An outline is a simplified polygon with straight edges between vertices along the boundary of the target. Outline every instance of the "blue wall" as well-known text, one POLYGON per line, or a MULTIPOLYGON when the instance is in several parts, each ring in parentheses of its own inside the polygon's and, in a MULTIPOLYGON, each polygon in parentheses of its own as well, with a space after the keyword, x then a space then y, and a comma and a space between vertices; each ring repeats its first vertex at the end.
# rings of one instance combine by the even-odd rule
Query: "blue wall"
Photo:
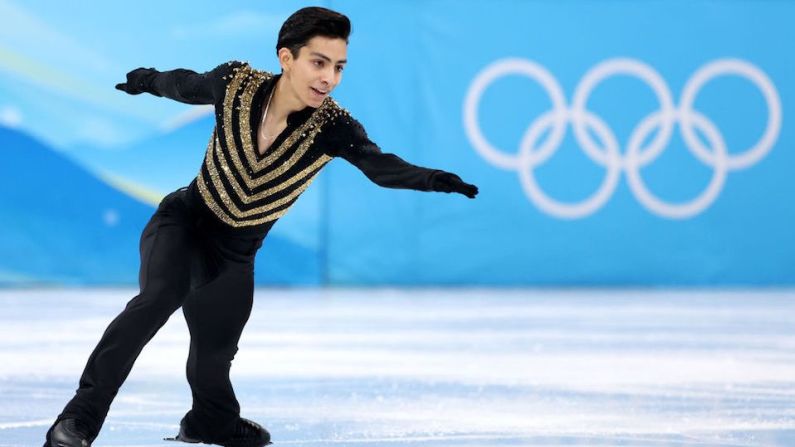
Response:
MULTIPOLYGON (((453 171, 481 188, 478 198, 378 188, 343 160, 335 160, 275 229, 258 256, 257 279, 259 284, 680 285, 790 285, 795 283, 793 224, 793 134, 787 112, 795 94, 795 57, 790 49, 795 4, 788 2, 699 1, 331 1, 319 3, 347 13, 354 25, 344 80, 333 95, 365 125, 374 142, 416 164, 453 171)), ((60 66, 43 44, 0 54, 1 116, 10 139, 30 138, 56 162, 74 165, 92 179, 117 179, 160 195, 189 182, 198 168, 213 119, 194 108, 151 97, 121 97, 106 91, 128 70, 139 65, 204 70, 228 59, 244 59, 263 69, 276 70, 273 46, 280 22, 305 2, 243 2, 231 8, 214 4, 178 17, 179 2, 167 5, 179 19, 119 18, 125 11, 97 11, 113 23, 99 32, 114 45, 92 41, 92 31, 71 26, 41 1, 15 5, 14 14, 28 14, 86 46, 77 55, 97 63, 94 72, 71 71, 76 81, 64 87, 18 61, 22 55, 43 67, 60 66), (47 117, 40 101, 81 112, 47 117), (69 133, 80 123, 95 123, 102 132, 69 133), (50 130, 32 117, 42 115, 59 124, 50 130), (131 42, 145 24, 154 31, 131 42)), ((0 280, 12 284, 31 282, 125 283, 136 279, 137 235, 154 207, 126 205, 131 190, 106 181, 81 184, 81 195, 93 204, 90 218, 120 230, 95 244, 85 225, 51 227, 29 235, 33 222, 61 218, 62 212, 30 211, 22 202, 2 208, 4 225, 34 241, 35 248, 20 247, 1 238, 0 280), (55 250, 38 235, 57 232, 80 243, 55 250), (61 272, 51 257, 69 254, 86 264, 69 272, 61 272)), ((16 163, 4 176, 29 179, 24 152, 15 151, 16 163)), ((14 49, 22 29, 0 37, 0 44, 14 49)))

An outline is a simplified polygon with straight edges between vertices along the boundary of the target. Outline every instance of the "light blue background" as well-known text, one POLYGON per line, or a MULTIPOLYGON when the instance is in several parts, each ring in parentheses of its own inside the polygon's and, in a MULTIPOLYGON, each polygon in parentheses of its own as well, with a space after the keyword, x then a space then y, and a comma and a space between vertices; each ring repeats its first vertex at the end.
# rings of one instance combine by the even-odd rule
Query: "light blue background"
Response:
MULTIPOLYGON (((795 85, 795 60, 789 47, 795 38, 790 24, 795 8, 790 2, 702 1, 437 1, 328 1, 319 3, 347 13, 353 22, 347 71, 334 96, 364 124, 375 142, 415 164, 452 171, 481 188, 478 198, 377 188, 344 160, 335 160, 275 228, 258 256, 257 279, 259 284, 540 285, 789 285, 795 283, 793 263, 793 137, 788 115, 795 85), (570 103, 577 84, 589 69, 609 58, 630 57, 654 67, 666 81, 676 104, 686 82, 699 67, 718 58, 740 58, 763 70, 776 87, 783 110, 782 127, 772 150, 751 168, 730 172, 715 203, 693 218, 674 220, 654 215, 633 197, 623 173, 614 194, 600 210, 583 219, 563 220, 544 213, 525 196, 516 173, 495 168, 476 152, 464 131, 462 109, 468 87, 478 73, 493 62, 510 56, 536 61, 555 76, 570 103)), ((261 69, 276 70, 273 44, 283 19, 306 2, 237 2, 233 5, 138 1, 135 8, 99 2, 0 2, 0 13, 11 20, 0 34, 0 140, 8 154, 1 166, 0 280, 6 284, 51 283, 133 283, 137 277, 137 237, 154 208, 103 182, 106 173, 162 195, 187 183, 196 175, 213 122, 210 116, 188 119, 196 108, 154 97, 124 95, 111 88, 132 68, 149 65, 162 70, 181 67, 204 71, 228 59, 244 59, 261 69), (42 197, 43 206, 26 206, 32 199, 42 197)), ((710 82, 699 94, 695 107, 715 123, 734 155, 755 142, 762 133, 768 113, 759 90, 734 75, 710 82)), ((480 110, 482 131, 497 146, 514 153, 527 126, 550 106, 543 89, 529 80, 514 76, 495 82, 483 97, 480 110)), ((658 107, 650 89, 638 80, 617 76, 598 86, 588 104, 614 131, 622 148, 638 121, 658 107)), ((704 188, 712 173, 687 151, 677 129, 663 156, 642 171, 648 187, 659 197, 673 202, 690 200, 704 188)), ((592 194, 605 172, 583 155, 569 129, 559 153, 535 173, 547 193, 561 201, 578 201, 592 194)))

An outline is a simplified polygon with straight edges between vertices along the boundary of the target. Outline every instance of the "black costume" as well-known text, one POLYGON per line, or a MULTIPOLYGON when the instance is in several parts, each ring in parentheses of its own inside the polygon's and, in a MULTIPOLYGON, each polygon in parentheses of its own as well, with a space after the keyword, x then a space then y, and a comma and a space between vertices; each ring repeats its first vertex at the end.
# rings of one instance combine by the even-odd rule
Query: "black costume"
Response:
POLYGON ((428 191, 458 192, 474 197, 478 190, 451 173, 414 166, 391 154, 384 154, 367 136, 362 126, 329 97, 316 109, 309 107, 288 115, 286 128, 262 156, 257 150, 257 133, 263 106, 280 76, 257 70, 242 62, 227 62, 202 75, 182 68, 164 72, 141 68, 128 73, 128 82, 116 87, 132 94, 146 92, 191 104, 215 104, 216 123, 200 171, 190 185, 166 195, 143 231, 141 239, 140 291, 109 326, 89 358, 76 393, 55 422, 73 418, 83 423, 91 442, 99 432, 112 402, 142 349, 177 308, 182 307, 192 337, 186 371, 194 404, 183 420, 203 442, 219 443, 230 437, 241 412, 229 378, 230 364, 237 350, 237 344, 253 304, 255 254, 275 221, 285 213, 328 161, 337 156, 348 160, 380 186, 428 191))

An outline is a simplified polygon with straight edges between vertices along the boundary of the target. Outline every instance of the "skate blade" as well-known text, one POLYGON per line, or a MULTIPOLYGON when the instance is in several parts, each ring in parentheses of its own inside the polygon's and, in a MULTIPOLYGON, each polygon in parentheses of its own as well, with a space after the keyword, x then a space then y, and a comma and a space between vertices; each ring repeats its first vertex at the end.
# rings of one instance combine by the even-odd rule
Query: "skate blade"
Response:
MULTIPOLYGON (((172 441, 188 443, 199 443, 202 441, 195 440, 190 438, 186 439, 182 438, 178 435, 179 436, 168 438, 163 438, 164 441, 172 441)), ((273 443, 269 441, 265 445, 267 446, 273 444, 273 443)))
POLYGON ((171 437, 163 438, 164 441, 172 441, 188 443, 201 443, 199 442, 201 441, 188 438, 183 438, 178 435, 175 437, 171 437))

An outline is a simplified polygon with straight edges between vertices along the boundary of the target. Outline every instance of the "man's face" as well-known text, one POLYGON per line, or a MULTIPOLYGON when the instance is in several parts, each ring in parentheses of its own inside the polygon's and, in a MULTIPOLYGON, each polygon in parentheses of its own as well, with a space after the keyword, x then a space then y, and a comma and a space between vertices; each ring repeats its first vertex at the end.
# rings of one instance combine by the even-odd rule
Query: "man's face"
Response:
POLYGON ((297 98, 306 105, 315 108, 319 107, 323 101, 341 81, 343 69, 347 61, 347 43, 342 38, 331 38, 320 36, 316 36, 308 41, 306 45, 300 48, 298 57, 294 58, 288 49, 284 48, 280 50, 279 57, 284 73, 284 75, 297 98))

